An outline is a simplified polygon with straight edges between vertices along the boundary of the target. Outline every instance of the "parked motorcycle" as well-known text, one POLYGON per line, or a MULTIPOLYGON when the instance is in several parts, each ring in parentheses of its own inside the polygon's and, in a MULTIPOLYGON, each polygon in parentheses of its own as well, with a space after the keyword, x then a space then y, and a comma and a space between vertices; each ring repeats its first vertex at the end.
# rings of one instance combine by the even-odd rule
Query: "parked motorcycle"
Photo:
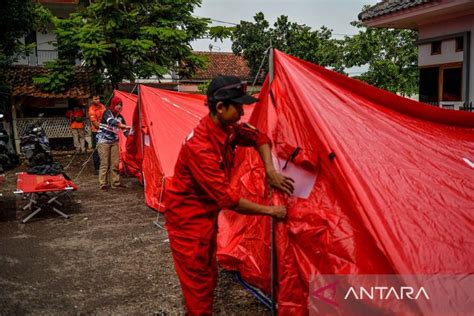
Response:
POLYGON ((27 129, 26 134, 20 138, 20 148, 22 153, 24 154, 28 164, 31 167, 50 164, 53 162, 49 141, 43 128, 41 123, 38 120, 37 122, 30 124, 27 129))
MULTIPOLYGON (((11 169, 19 163, 18 157, 9 146, 9 136, 5 129, 4 130, 3 124, 0 123, 0 174, 7 170, 11 169)), ((3 114, 0 114, 0 121, 3 117, 3 114)))

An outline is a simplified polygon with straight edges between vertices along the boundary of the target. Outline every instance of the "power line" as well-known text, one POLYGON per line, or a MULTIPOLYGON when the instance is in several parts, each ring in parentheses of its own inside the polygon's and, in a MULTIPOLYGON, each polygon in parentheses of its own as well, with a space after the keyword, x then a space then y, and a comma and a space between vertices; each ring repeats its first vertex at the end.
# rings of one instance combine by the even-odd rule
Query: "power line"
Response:
MULTIPOLYGON (((192 15, 197 18, 202 18, 209 19, 213 22, 221 23, 223 24, 227 24, 235 26, 239 25, 239 24, 232 22, 224 21, 211 18, 204 17, 195 15, 192 15)), ((356 35, 356 34, 338 33, 331 33, 332 35, 341 36, 347 36, 352 37, 356 35)))
POLYGON ((351 34, 337 33, 332 33, 332 35, 343 36, 347 36, 352 37, 356 35, 357 34, 351 34))
MULTIPOLYGON (((235 26, 240 25, 233 22, 229 22, 205 17, 193 15, 195 17, 200 18, 204 18, 209 19, 214 22, 220 23, 227 24, 235 26)), ((332 36, 345 36, 352 37, 358 34, 337 33, 331 33, 332 36)))
POLYGON ((202 18, 209 19, 214 22, 220 23, 227 24, 235 26, 239 25, 239 24, 231 22, 224 21, 210 18, 194 15, 193 16, 197 18, 202 18))

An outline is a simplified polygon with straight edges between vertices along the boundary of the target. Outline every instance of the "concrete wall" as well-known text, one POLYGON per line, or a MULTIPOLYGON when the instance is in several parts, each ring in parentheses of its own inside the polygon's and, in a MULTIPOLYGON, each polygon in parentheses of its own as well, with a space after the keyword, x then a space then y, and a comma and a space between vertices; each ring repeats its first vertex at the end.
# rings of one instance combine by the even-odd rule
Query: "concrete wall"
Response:
POLYGON ((53 31, 54 30, 48 30, 48 32, 47 33, 43 33, 37 32, 37 50, 47 50, 51 51, 53 50, 57 50, 57 48, 52 44, 56 42, 56 36, 53 31))
POLYGON ((37 32, 36 37, 37 35, 37 54, 38 64, 41 65, 48 61, 51 61, 56 59, 58 55, 57 48, 53 45, 56 41, 56 36, 51 29, 47 33, 43 33, 37 32))
MULTIPOLYGON (((48 61, 52 61, 56 59, 58 55, 57 48, 53 45, 56 41, 56 36, 52 30, 48 30, 46 33, 36 32, 36 50, 27 56, 23 56, 16 62, 13 64, 34 66, 39 65, 44 65, 44 63, 48 61)), ((23 44, 26 40, 22 37, 21 41, 23 44)))
POLYGON ((455 52, 455 40, 453 39, 451 40, 442 41, 441 54, 435 55, 431 55, 431 44, 427 44, 421 45, 419 47, 418 64, 420 67, 430 65, 443 64, 457 62, 463 62, 463 52, 455 52))

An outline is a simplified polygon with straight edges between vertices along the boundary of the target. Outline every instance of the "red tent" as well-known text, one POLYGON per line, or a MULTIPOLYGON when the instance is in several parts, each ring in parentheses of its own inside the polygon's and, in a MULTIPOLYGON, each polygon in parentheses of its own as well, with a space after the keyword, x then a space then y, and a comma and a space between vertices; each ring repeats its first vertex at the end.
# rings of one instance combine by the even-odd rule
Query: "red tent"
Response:
MULTIPOLYGON (((268 80, 264 85, 250 122, 271 137, 276 164, 282 168, 291 156, 295 156, 285 171, 297 179, 298 196, 287 197, 275 192, 270 197, 264 182, 264 172, 258 156, 251 150, 240 150, 237 157, 242 163, 235 172, 232 185, 244 196, 256 202, 288 205, 288 218, 276 225, 278 268, 278 307, 281 314, 307 314, 310 297, 310 283, 313 276, 323 274, 473 274, 471 261, 474 256, 472 215, 474 210, 474 172, 474 114, 445 110, 409 100, 276 51, 274 65, 275 78, 271 85, 273 100, 270 96, 268 80)), ((144 170, 146 203, 155 209, 159 208, 164 180, 173 175, 173 167, 182 142, 203 115, 207 114, 203 96, 178 93, 141 86, 140 93, 141 123, 138 106, 134 118, 134 132, 127 142, 127 154, 144 170), (141 153, 141 139, 143 139, 143 160, 141 153)), ((227 269, 239 271, 244 279, 268 293, 270 284, 269 253, 270 222, 267 217, 243 216, 231 211, 223 211, 220 218, 219 247, 218 255, 220 264, 227 269)))
MULTIPOLYGON (((274 102, 270 96, 268 79, 264 86, 250 122, 272 138, 274 158, 282 167, 294 152, 298 153, 285 172, 296 178, 300 197, 287 197, 274 191, 271 199, 264 182, 264 171, 256 153, 246 149, 239 152, 242 163, 235 173, 233 185, 248 199, 261 203, 283 204, 288 206, 288 217, 276 225, 278 269, 278 309, 282 315, 308 314, 310 281, 317 274, 472 274, 474 253, 473 226, 474 201, 474 113, 444 110, 407 99, 276 51, 274 55, 274 79, 271 85, 274 102)), ((225 210, 219 218, 219 262, 226 269, 239 271, 245 280, 268 293, 270 285, 269 250, 270 225, 268 217, 246 216, 225 210)))
POLYGON ((162 188, 167 178, 173 175, 174 167, 181 145, 186 137, 198 123, 201 117, 207 114, 207 109, 204 104, 204 95, 186 94, 153 88, 141 85, 139 90, 140 100, 133 123, 134 132, 127 145, 134 158, 135 164, 142 168, 145 187, 145 203, 156 210, 161 210, 162 188), (141 149, 140 139, 143 140, 143 159, 141 159, 141 149), (141 129, 139 116, 141 116, 141 129), (137 137, 141 133, 143 134, 137 137))
MULTIPOLYGON (((121 113, 125 120, 126 124, 132 124, 134 111, 137 104, 137 96, 133 94, 117 90, 115 90, 113 95, 121 98, 123 103, 123 108, 121 113)), ((126 172, 132 174, 138 174, 136 168, 131 168, 131 170, 127 170, 127 157, 126 152, 127 154, 126 146, 127 138, 122 134, 124 133, 119 133, 119 148, 120 154, 119 169, 121 173, 126 172)))
MULTIPOLYGON (((145 203, 153 209, 163 211, 161 202, 163 195, 162 188, 168 178, 173 176, 175 164, 182 144, 185 139, 202 118, 208 114, 208 109, 205 103, 205 96, 198 94, 188 94, 148 87, 141 84, 139 105, 135 110, 132 133, 127 141, 126 156, 127 164, 142 169, 145 186, 145 203), (143 138, 143 160, 141 144, 143 138)), ((251 108, 246 107, 244 120, 250 116, 251 108)))

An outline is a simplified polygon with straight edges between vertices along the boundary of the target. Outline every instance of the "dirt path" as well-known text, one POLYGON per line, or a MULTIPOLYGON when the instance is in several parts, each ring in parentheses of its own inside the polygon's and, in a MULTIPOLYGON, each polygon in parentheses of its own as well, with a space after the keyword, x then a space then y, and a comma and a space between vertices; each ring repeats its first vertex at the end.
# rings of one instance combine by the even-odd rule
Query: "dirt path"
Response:
MULTIPOLYGON (((135 178, 123 178, 128 189, 113 190, 106 193, 98 190, 96 177, 92 173, 92 166, 88 165, 77 182, 81 189, 74 193, 74 202, 67 203, 63 210, 72 215, 70 219, 64 219, 51 212, 41 212, 26 224, 19 222, 28 213, 20 208, 24 201, 15 198, 12 193, 15 188, 15 172, 24 170, 24 166, 9 172, 0 191, 3 195, 0 199, 0 315, 30 314, 184 314, 179 284, 173 265, 166 232, 153 224, 157 214, 143 204, 143 190, 135 178)), ((268 313, 254 298, 233 281, 229 273, 221 271, 218 287, 215 294, 215 314, 259 315, 268 313)), ((87 156, 76 158, 67 173, 74 178, 87 156)), ((72 157, 64 156, 55 158, 66 166, 72 157)))

